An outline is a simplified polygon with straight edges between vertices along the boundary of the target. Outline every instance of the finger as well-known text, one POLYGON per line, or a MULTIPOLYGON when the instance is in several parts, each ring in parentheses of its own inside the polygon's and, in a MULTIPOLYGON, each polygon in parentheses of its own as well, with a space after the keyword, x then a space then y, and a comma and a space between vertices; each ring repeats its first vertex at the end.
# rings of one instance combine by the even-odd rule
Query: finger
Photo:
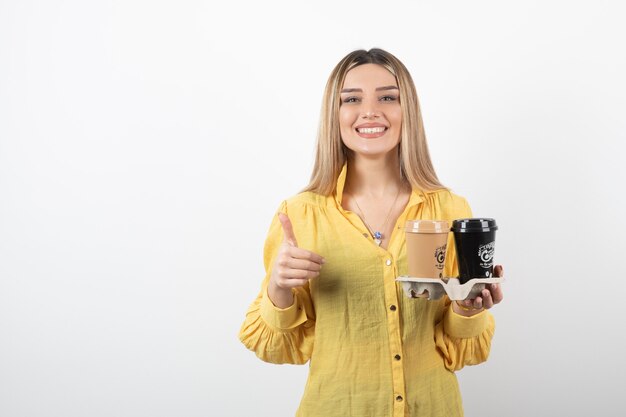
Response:
POLYGON ((297 240, 294 233, 292 224, 288 216, 283 213, 279 213, 278 215, 281 223, 284 234, 284 240, 292 246, 297 247, 297 240))
POLYGON ((503 292, 501 286, 498 284, 491 284, 490 287, 490 291, 494 304, 497 304, 502 301, 503 297, 503 292))
POLYGON ((474 298, 472 306, 476 309, 481 309, 483 306, 483 301, 481 296, 476 296, 478 297, 474 298))
POLYGON ((321 264, 310 260, 293 258, 289 257, 284 261, 279 263, 281 266, 292 269, 313 271, 314 272, 319 272, 321 269, 321 264))
POLYGON ((298 259, 307 260, 314 262, 318 264, 322 264, 325 263, 325 259, 321 256, 313 252, 303 249, 291 246, 293 247, 288 248, 287 253, 290 257, 298 259))
POLYGON ((487 309, 493 307, 494 303, 492 299, 491 292, 487 289, 485 289, 481 291, 483 302, 483 307, 487 309))
POLYGON ((304 286, 307 282, 308 284, 308 279, 285 279, 280 281, 279 286, 282 288, 294 288, 304 286))
POLYGON ((279 272, 279 276, 281 279, 285 279, 289 280, 294 279, 307 280, 318 276, 320 272, 314 271, 295 269, 286 269, 279 272))
POLYGON ((504 275, 504 273, 502 265, 495 265, 493 273, 494 278, 495 277, 503 277, 504 275))
POLYGON ((459 304, 460 302, 464 307, 471 308, 473 305, 473 299, 467 299, 463 300, 459 300, 459 304))

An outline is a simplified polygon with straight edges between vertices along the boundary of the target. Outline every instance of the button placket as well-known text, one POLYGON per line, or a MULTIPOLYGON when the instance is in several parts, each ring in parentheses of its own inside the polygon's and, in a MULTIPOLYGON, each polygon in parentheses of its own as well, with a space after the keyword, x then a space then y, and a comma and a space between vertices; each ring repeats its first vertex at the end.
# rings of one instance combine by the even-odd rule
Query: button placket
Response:
POLYGON ((401 358, 402 346, 398 300, 395 281, 397 274, 397 267, 392 253, 386 252, 380 259, 383 264, 383 276, 385 291, 385 298, 386 304, 390 311, 387 317, 389 340, 389 347, 390 363, 392 370, 394 401, 396 404, 393 415, 400 417, 404 415, 405 408, 404 397, 405 393, 404 374, 403 364, 401 358))

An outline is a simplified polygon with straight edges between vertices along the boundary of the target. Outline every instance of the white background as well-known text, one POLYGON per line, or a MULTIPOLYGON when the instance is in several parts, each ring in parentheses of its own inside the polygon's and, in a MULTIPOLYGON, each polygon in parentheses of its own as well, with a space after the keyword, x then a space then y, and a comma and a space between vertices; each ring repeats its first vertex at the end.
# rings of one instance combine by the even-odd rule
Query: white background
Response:
POLYGON ((626 97, 623 10, 619 1, 344 1, 322 2, 100 1, 1 0, 0 5, 0 416, 293 416, 304 387, 307 367, 262 363, 237 340, 237 332, 262 280, 262 246, 269 223, 281 200, 297 193, 309 180, 323 87, 333 66, 352 49, 382 47, 399 57, 411 71, 419 92, 432 157, 441 181, 469 200, 477 216, 495 217, 500 225, 495 259, 506 267, 505 300, 493 310, 498 325, 489 362, 458 372, 467 416, 615 415, 621 410, 625 364, 624 310, 624 155, 626 97))

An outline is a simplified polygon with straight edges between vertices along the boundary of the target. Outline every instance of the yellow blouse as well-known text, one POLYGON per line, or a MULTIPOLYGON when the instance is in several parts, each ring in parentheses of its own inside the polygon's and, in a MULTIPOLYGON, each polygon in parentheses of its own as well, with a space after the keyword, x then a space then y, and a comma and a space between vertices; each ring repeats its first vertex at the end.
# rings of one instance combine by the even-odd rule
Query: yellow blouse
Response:
MULTIPOLYGON (((240 340, 262 360, 274 363, 310 364, 309 374, 303 397, 296 415, 300 417, 340 417, 463 416, 462 404, 455 372, 465 365, 479 364, 487 359, 495 326, 492 315, 487 310, 469 318, 453 313, 448 297, 435 301, 407 298, 394 278, 407 274, 407 266, 404 223, 411 219, 452 220, 471 216, 471 211, 465 199, 445 190, 422 193, 414 190, 404 211, 398 219, 386 250, 376 245, 359 217, 340 206, 347 169, 345 165, 338 179, 336 193, 330 197, 304 192, 282 203, 279 210, 289 216, 300 247, 318 253, 326 259, 320 274, 305 286, 294 290, 294 305, 284 309, 276 308, 267 296, 267 287, 274 258, 283 238, 278 216, 274 216, 265 245, 264 258, 266 273, 259 295, 249 308, 239 335, 240 340)), ((446 276, 458 276, 454 243, 450 233, 445 270, 446 276)))

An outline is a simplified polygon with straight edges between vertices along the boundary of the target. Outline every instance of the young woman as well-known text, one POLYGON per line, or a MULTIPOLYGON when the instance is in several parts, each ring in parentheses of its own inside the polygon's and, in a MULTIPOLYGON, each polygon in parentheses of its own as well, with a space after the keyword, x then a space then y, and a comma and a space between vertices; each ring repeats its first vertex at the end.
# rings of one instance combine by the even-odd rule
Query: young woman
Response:
MULTIPOLYGON (((310 364, 309 378, 296 416, 307 417, 461 416, 463 411, 455 370, 487 360, 494 331, 494 319, 487 310, 503 299, 499 285, 488 286, 476 299, 453 303, 446 297, 437 301, 407 298, 395 278, 408 273, 404 227, 406 220, 421 219, 453 220, 472 216, 466 200, 452 193, 439 182, 430 159, 414 84, 405 66, 394 56, 380 49, 354 51, 341 60, 332 73, 325 89, 315 164, 310 183, 303 192, 283 202, 271 225, 265 246, 264 257, 266 276, 259 295, 249 308, 239 336, 244 345, 264 361, 278 363, 310 364)), ((449 238, 445 272, 447 277, 457 276, 454 242, 449 238)), ((502 276, 502 266, 495 266, 495 276, 502 276)))

